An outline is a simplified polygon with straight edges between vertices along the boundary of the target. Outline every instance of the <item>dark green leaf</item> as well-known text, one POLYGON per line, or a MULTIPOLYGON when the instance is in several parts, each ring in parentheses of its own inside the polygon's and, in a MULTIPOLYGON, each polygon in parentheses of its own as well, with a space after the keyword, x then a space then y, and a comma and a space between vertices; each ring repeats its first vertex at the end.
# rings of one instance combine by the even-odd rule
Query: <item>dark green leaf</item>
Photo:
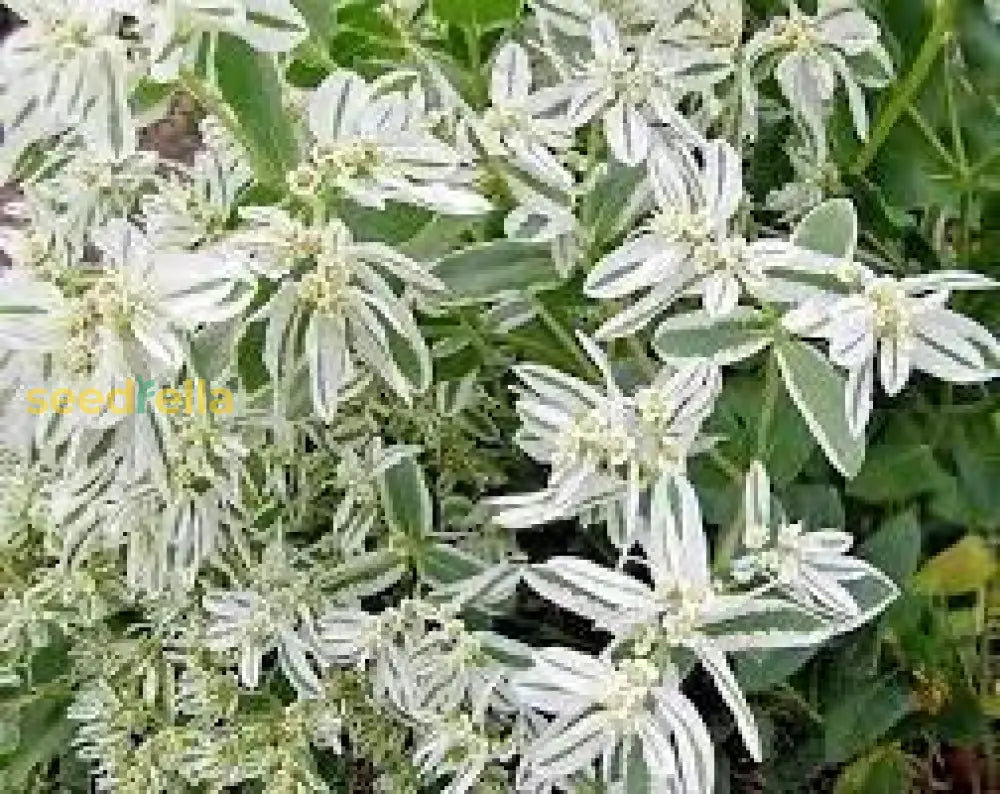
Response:
POLYGON ((911 510, 895 516, 883 522, 878 531, 861 546, 860 554, 898 584, 903 584, 916 569, 919 561, 921 546, 921 537, 919 521, 915 510, 911 510))
POLYGON ((932 492, 944 485, 945 472, 937 462, 931 449, 925 445, 906 446, 880 445, 869 450, 865 463, 854 480, 847 485, 848 495, 873 503, 902 502, 923 494, 932 492))

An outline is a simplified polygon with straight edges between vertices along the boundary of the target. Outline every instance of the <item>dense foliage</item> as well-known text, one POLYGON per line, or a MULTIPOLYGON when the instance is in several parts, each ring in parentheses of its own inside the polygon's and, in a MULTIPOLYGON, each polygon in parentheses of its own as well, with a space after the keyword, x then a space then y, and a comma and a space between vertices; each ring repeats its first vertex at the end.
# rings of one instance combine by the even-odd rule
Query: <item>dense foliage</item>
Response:
POLYGON ((0 171, 15 193, 0 234, 8 264, 0 274, 0 783, 2 791, 164 791, 609 792, 986 790, 995 784, 1000 627, 1000 412, 995 269, 1000 252, 1000 5, 994 0, 346 0, 14 0, 15 29, 0 43, 0 171), (156 143, 166 117, 190 126, 197 151, 177 159, 156 143))

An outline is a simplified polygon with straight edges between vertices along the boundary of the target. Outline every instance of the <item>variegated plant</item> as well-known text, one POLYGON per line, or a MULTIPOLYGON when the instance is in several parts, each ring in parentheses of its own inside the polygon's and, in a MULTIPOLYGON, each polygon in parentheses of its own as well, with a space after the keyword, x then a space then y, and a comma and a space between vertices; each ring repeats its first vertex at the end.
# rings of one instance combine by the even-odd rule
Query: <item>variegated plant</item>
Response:
MULTIPOLYGON (((213 791, 260 784, 266 791, 337 791, 330 758, 364 759, 382 792, 709 792, 716 786, 718 735, 733 726, 751 760, 766 752, 738 667, 745 655, 817 647, 875 620, 899 593, 898 583, 852 551, 854 531, 784 511, 767 471, 775 422, 802 422, 814 470, 849 479, 861 469, 878 390, 895 397, 920 373, 955 384, 984 384, 1000 374, 1000 345, 988 329, 947 304, 953 295, 997 286, 971 270, 893 273, 860 236, 853 202, 830 194, 831 130, 842 98, 858 138, 870 133, 865 89, 885 88, 894 72, 877 23, 852 0, 827 0, 772 16, 738 0, 609 3, 573 0, 363 3, 334 0, 16 0, 19 27, 0 43, 0 168, 19 193, 0 238, 10 264, 0 272, 0 475, 0 658, 1 714, 17 722, 27 705, 54 692, 53 736, 68 736, 100 791, 213 791), (721 418, 735 381, 769 361, 753 456, 734 464, 721 418), (179 103, 198 127, 198 151, 185 163, 145 146, 146 131, 179 103), (790 130, 791 179, 760 196, 753 165, 780 124, 790 130), (688 685, 703 670, 726 709, 705 719, 706 698, 688 685), (577 616, 575 637, 543 623, 557 609, 577 616), (205 383, 231 397, 209 408, 205 383)), ((3 791, 38 790, 62 748, 54 738, 41 758, 0 771, 3 791)))

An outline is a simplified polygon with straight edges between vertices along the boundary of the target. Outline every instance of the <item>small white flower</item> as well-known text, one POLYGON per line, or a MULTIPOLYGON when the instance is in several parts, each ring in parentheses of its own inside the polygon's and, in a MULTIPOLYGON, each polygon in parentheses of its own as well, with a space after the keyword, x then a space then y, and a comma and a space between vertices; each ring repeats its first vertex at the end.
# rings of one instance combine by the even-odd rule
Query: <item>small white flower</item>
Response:
POLYGON ((852 433, 862 435, 872 411, 876 363, 880 381, 888 394, 896 395, 904 388, 913 370, 920 370, 946 381, 961 383, 984 382, 1000 375, 1000 344, 983 326, 945 307, 951 291, 995 288, 996 283, 977 274, 958 271, 941 271, 925 275, 900 278, 879 275, 856 263, 845 273, 842 262, 830 264, 836 273, 848 275, 846 295, 829 293, 810 299, 784 316, 783 325, 796 333, 829 339, 831 360, 849 371, 845 394, 845 408, 852 433))
POLYGON ((194 163, 188 168, 175 163, 171 177, 160 181, 157 190, 145 198, 141 208, 147 233, 158 248, 189 248, 217 242, 222 238, 233 213, 238 194, 251 183, 253 173, 238 146, 216 121, 210 118, 201 123, 201 133, 206 147, 195 154, 194 163))
POLYGON ((696 140, 699 135, 676 107, 681 99, 699 85, 712 82, 707 75, 691 76, 698 65, 685 58, 672 57, 651 38, 643 38, 634 47, 624 43, 615 24, 608 16, 601 14, 590 23, 591 58, 576 69, 569 84, 568 122, 575 128, 583 126, 600 113, 609 147, 616 159, 629 166, 638 165, 646 159, 654 139, 653 125, 660 124, 683 140, 696 140))
POLYGON ((314 139, 311 159, 328 184, 342 191, 360 204, 381 208, 390 200, 419 205, 447 214, 476 215, 488 211, 490 204, 468 186, 475 174, 467 158, 431 134, 424 110, 425 99, 419 86, 411 86, 409 94, 403 91, 413 80, 410 74, 389 74, 369 84, 351 71, 334 71, 313 93, 309 102, 309 129, 314 139))
POLYGON ((688 457, 704 450, 710 443, 699 437, 701 425, 710 412, 722 384, 718 368, 705 361, 689 361, 675 371, 665 370, 647 387, 638 389, 632 398, 624 394, 611 376, 608 363, 597 347, 581 334, 581 341, 606 377, 603 390, 542 365, 521 365, 514 370, 528 388, 516 405, 522 424, 515 441, 535 459, 552 467, 547 487, 539 492, 491 499, 499 524, 512 527, 529 526, 575 515, 585 509, 624 501, 628 536, 633 537, 640 528, 635 524, 641 487, 664 471, 684 472, 688 457))
POLYGON ((617 663, 563 648, 549 648, 536 652, 533 667, 515 678, 515 690, 526 705, 556 717, 527 748, 518 771, 519 790, 535 791, 565 785, 566 781, 600 761, 603 779, 608 785, 622 779, 629 756, 637 751, 650 777, 645 782, 658 790, 691 793, 714 790, 714 750, 706 727, 694 706, 681 692, 678 674, 671 664, 661 671, 647 658, 626 658, 617 663))
POLYGON ((329 419, 336 410, 342 389, 355 377, 358 359, 406 400, 429 383, 431 368, 430 355, 407 300, 395 293, 385 276, 400 280, 406 287, 420 291, 441 291, 445 286, 423 266, 382 243, 355 241, 346 225, 337 218, 318 226, 306 225, 275 208, 251 208, 242 214, 256 226, 234 237, 234 244, 252 252, 255 269, 273 278, 285 276, 264 312, 268 320, 265 362, 273 377, 281 378, 294 372, 294 364, 303 358, 308 364, 310 388, 315 410, 329 419), (397 361, 393 345, 404 345, 409 359, 397 361))
POLYGON ((255 689, 259 684, 263 658, 276 649, 282 670, 301 698, 318 697, 322 686, 308 655, 313 652, 302 636, 303 626, 312 622, 307 603, 308 578, 289 564, 281 544, 276 542, 265 549, 251 589, 233 590, 211 590, 204 596, 203 605, 209 616, 206 641, 208 648, 218 651, 237 651, 240 682, 248 688, 255 689))
POLYGON ((747 553, 733 561, 734 575, 741 580, 763 579, 773 588, 793 599, 804 608, 830 621, 833 629, 839 632, 848 631, 873 618, 895 599, 899 590, 892 581, 868 563, 847 554, 853 543, 853 537, 844 531, 831 529, 806 531, 800 522, 790 523, 782 517, 772 516, 770 482, 764 466, 756 460, 747 475, 744 502, 745 529, 743 541, 747 553), (856 597, 851 588, 863 584, 856 597))
POLYGON ((879 40, 879 27, 851 0, 819 0, 817 13, 814 17, 804 13, 791 1, 788 16, 775 19, 748 44, 748 60, 753 63, 771 53, 777 53, 778 59, 775 75, 783 94, 808 127, 821 149, 826 149, 825 120, 833 97, 837 76, 844 85, 856 132, 861 139, 867 138, 868 120, 862 87, 882 88, 893 78, 892 62, 879 40))
POLYGON ((4 143, 0 160, 0 178, 5 179, 20 153, 35 140, 69 130, 78 132, 88 151, 104 157, 119 157, 135 150, 135 125, 127 102, 135 70, 129 58, 126 42, 120 34, 123 18, 115 3, 107 0, 17 0, 9 6, 26 23, 9 34, 0 46, 0 116, 4 129, 4 143))
POLYGON ((692 150, 657 148, 649 160, 649 178, 658 207, 636 234, 601 260, 588 277, 583 288, 588 296, 604 299, 616 299, 639 293, 639 299, 603 324, 597 333, 598 338, 607 339, 631 335, 653 320, 684 294, 700 294, 707 313, 716 318, 733 312, 743 292, 755 292, 765 280, 765 269, 775 264, 785 248, 771 241, 748 242, 734 229, 736 213, 743 197, 740 156, 727 142, 716 139, 705 146, 701 165, 692 150))
POLYGON ((53 356, 56 371, 52 378, 68 377, 68 386, 93 378, 99 383, 120 381, 140 366, 151 375, 175 374, 185 361, 185 335, 202 323, 221 322, 243 311, 253 294, 244 269, 230 257, 218 252, 168 253, 156 251, 139 229, 124 221, 112 221, 92 234, 97 249, 103 256, 102 267, 95 271, 83 290, 66 296, 54 287, 21 272, 10 274, 2 301, 14 307, 0 323, 0 343, 5 347, 53 356))
POLYGON ((508 42, 495 55, 490 84, 490 106, 473 125, 489 156, 512 156, 532 174, 564 190, 573 187, 573 178, 553 153, 567 149, 572 142, 572 129, 559 109, 566 101, 566 90, 558 87, 532 92, 532 78, 528 54, 518 43, 508 42))

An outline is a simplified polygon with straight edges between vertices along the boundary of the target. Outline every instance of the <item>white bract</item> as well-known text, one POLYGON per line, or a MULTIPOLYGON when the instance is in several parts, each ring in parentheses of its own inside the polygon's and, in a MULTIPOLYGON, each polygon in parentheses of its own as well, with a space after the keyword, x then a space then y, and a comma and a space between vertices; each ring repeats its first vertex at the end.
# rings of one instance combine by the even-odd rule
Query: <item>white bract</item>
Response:
MULTIPOLYGON (((838 592, 837 578, 857 580, 875 571, 864 563, 840 556, 845 549, 842 543, 823 545, 829 533, 806 534, 800 543, 786 528, 788 556, 800 562, 793 575, 787 562, 773 581, 751 590, 726 590, 713 579, 698 501, 690 484, 682 476, 663 475, 651 489, 648 535, 641 541, 652 584, 575 557, 558 557, 526 570, 525 580, 533 589, 562 607, 583 616, 615 638, 605 654, 632 653, 644 657, 640 669, 647 671, 640 682, 627 674, 602 674, 601 685, 614 691, 598 695, 602 703, 618 707, 572 729, 573 742, 567 735, 555 736, 542 765, 548 774, 569 774, 620 739, 602 720, 641 735, 645 716, 637 707, 649 697, 649 689, 660 675, 655 660, 669 659, 678 648, 692 652, 712 677, 752 756, 760 758, 760 741, 753 715, 726 659, 727 651, 819 644, 831 634, 857 626, 858 610, 846 611, 846 600, 831 609, 828 594, 838 592), (564 770, 557 757, 566 752, 573 766, 564 770), (819 609, 810 597, 818 592, 827 597, 819 609), (585 742, 588 749, 578 756, 567 751, 585 742), (808 591, 803 583, 826 576, 808 591)), ((540 709, 571 712, 575 721, 583 715, 572 711, 573 695, 552 695, 540 700, 540 709)), ((664 775, 663 760, 644 744, 646 763, 654 775, 664 775)), ((888 582, 888 594, 859 619, 864 620, 881 610, 895 595, 895 588, 888 582)), ((754 469, 755 488, 748 486, 754 506, 762 499, 761 471, 754 469)), ((589 689, 572 681, 567 689, 586 697, 589 689)), ((759 520, 760 509, 750 523, 755 541, 759 520)), ((558 723, 558 734, 570 729, 558 723)), ((545 692, 545 683, 535 684, 545 692)))
POLYGON ((602 353, 582 335, 589 352, 606 377, 602 389, 553 369, 538 365, 521 365, 515 372, 527 387, 516 405, 522 424, 515 441, 533 458, 552 467, 546 489, 533 493, 491 499, 499 523, 511 527, 529 526, 576 515, 585 509, 620 502, 625 507, 629 537, 640 529, 636 524, 641 489, 662 472, 684 473, 688 457, 709 448, 711 441, 700 436, 701 423, 711 411, 721 384, 718 368, 706 361, 688 362, 675 371, 663 370, 652 383, 626 396, 614 380, 602 353))
POLYGON ((223 238, 240 192, 251 184, 253 173, 237 146, 215 120, 209 118, 202 122, 200 128, 205 148, 196 153, 193 164, 189 167, 176 164, 170 178, 161 181, 159 189, 144 199, 142 206, 144 224, 148 234, 160 248, 187 248, 212 244, 223 238))
POLYGON ((70 130, 78 133, 90 152, 103 156, 119 156, 135 150, 135 125, 127 103, 134 71, 120 28, 123 23, 118 4, 109 0, 16 0, 9 8, 27 23, 6 36, 0 47, 0 116, 4 129, 0 174, 5 180, 23 149, 37 139, 70 130))
POLYGON ((616 662, 561 648, 548 648, 535 653, 533 668, 515 677, 515 688, 520 698, 531 707, 554 717, 535 739, 519 770, 522 791, 546 791, 553 785, 564 786, 577 774, 588 770, 600 760, 604 778, 608 783, 621 782, 627 774, 629 756, 636 752, 649 776, 649 785, 657 790, 695 794, 713 790, 715 771, 713 746, 708 730, 691 701, 681 692, 678 674, 670 664, 662 671, 647 658, 627 658, 616 662))
POLYGON ((569 98, 567 121, 576 129, 600 115, 608 145, 615 158, 627 165, 634 166, 644 162, 656 136, 653 125, 663 125, 671 136, 694 140, 697 135, 690 123, 676 107, 681 98, 711 78, 700 73, 696 81, 692 74, 700 64, 684 57, 672 57, 651 38, 641 38, 634 46, 624 41, 612 19, 603 14, 594 18, 590 25, 591 58, 576 68, 568 84, 569 98))
POLYGON ((475 174, 469 161, 455 149, 432 134, 422 88, 407 74, 391 74, 370 84, 351 71, 335 71, 310 96, 308 112, 309 130, 314 140, 310 159, 316 185, 322 180, 361 204, 381 208, 390 200, 423 206, 445 214, 476 215, 489 210, 489 203, 469 186, 475 174))
MULTIPOLYGON (((784 326, 796 333, 828 339, 830 360, 849 371, 844 405, 852 432, 862 435, 871 414, 876 369, 883 388, 890 396, 900 393, 915 369, 947 381, 958 383, 986 382, 1000 375, 1000 344, 984 327, 946 307, 951 291, 989 289, 998 284, 977 274, 958 271, 940 271, 926 275, 900 278, 879 275, 858 264, 846 270, 850 279, 846 295, 826 294, 807 301, 783 317, 784 326)), ((845 272, 841 262, 839 272, 845 272)))
POLYGON ((649 177, 657 207, 632 238, 603 258, 587 277, 583 290, 591 297, 610 300, 639 294, 639 299, 605 322, 597 332, 598 338, 609 339, 634 334, 688 293, 699 294, 709 316, 720 317, 733 312, 742 294, 755 292, 765 282, 765 269, 780 264, 787 252, 786 247, 773 241, 748 242, 739 232, 736 215, 743 198, 740 156, 727 142, 715 140, 703 147, 700 163, 693 149, 657 147, 648 163, 649 177))
POLYGON ((848 555, 854 540, 849 533, 835 529, 805 530, 800 522, 789 523, 778 511, 772 509, 772 497, 767 473, 760 461, 754 461, 745 480, 743 554, 733 561, 733 575, 740 581, 766 582, 807 610, 835 623, 841 631, 849 630, 875 617, 898 596, 898 588, 890 579, 865 561, 848 555))
POLYGON ((269 53, 283 53, 293 50, 309 35, 306 21, 291 0, 152 0, 121 0, 139 21, 139 28, 148 42, 152 78, 165 82, 176 79, 183 70, 193 68, 200 50, 208 41, 211 48, 220 32, 241 38, 258 51, 269 53))
POLYGON ((534 175, 564 189, 573 186, 573 177, 558 160, 555 153, 567 149, 571 142, 572 129, 565 119, 564 109, 567 92, 559 87, 532 92, 532 77, 528 54, 518 43, 510 42, 498 51, 493 64, 490 83, 490 107, 485 110, 474 128, 488 155, 496 157, 511 156, 534 175))
POLYGON ((135 372, 163 375, 175 375, 186 359, 185 334, 199 324, 225 321, 247 308, 251 295, 248 274, 242 264, 221 252, 156 252, 142 232, 128 222, 114 221, 91 233, 104 265, 83 282, 83 288, 68 295, 55 286, 19 270, 7 275, 2 302, 8 307, 0 324, 0 338, 6 348, 51 357, 54 383, 63 377, 68 387, 92 379, 95 384, 113 383, 135 372))
POLYGON ((234 238, 234 244, 253 255, 255 270, 281 281, 264 311, 268 321, 265 363, 273 376, 282 379, 293 375, 299 361, 304 360, 308 368, 310 392, 316 412, 332 417, 345 386, 356 377, 358 360, 405 399, 427 387, 431 376, 431 359, 406 297, 398 294, 386 279, 387 275, 416 291, 441 291, 445 286, 423 266, 380 242, 356 242, 345 224, 337 218, 319 226, 305 225, 273 207, 249 208, 243 213, 250 226, 234 238), (398 360, 392 346, 405 346, 407 360, 398 360))
POLYGON ((748 59, 752 63, 773 53, 778 59, 774 73, 782 92, 822 148, 826 149, 825 125, 838 79, 844 85, 855 129, 861 139, 868 135, 868 118, 862 87, 883 88, 893 79, 892 62, 879 40, 880 34, 877 24, 859 8, 854 0, 819 0, 816 16, 805 14, 793 0, 787 17, 773 19, 769 27, 757 34, 748 45, 748 59))

